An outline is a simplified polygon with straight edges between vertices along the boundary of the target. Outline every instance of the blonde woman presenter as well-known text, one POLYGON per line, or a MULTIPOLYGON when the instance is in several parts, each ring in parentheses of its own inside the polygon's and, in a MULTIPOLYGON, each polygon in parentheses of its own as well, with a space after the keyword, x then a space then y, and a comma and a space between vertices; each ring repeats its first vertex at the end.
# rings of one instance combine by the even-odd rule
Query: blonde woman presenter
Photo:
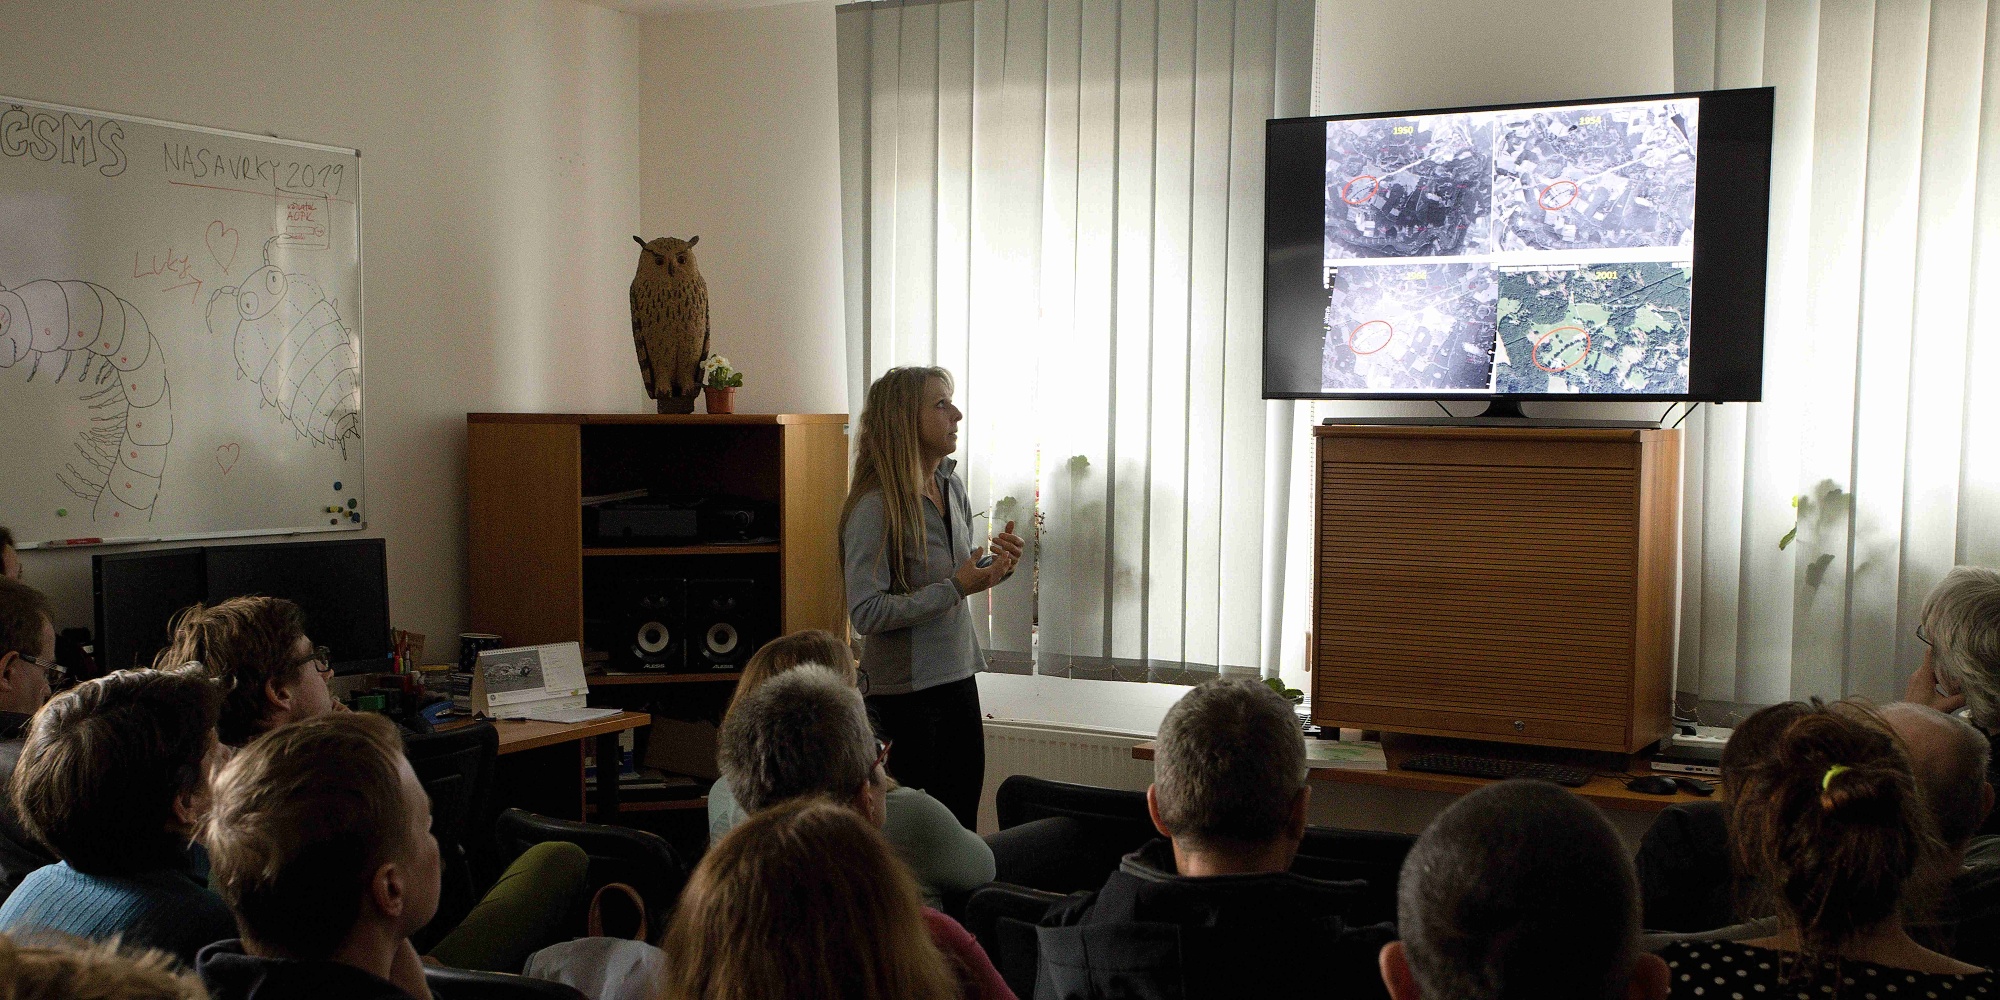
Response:
POLYGON ((1013 573, 1024 547, 1011 522, 986 545, 974 537, 968 495, 951 456, 957 449, 961 412, 953 403, 953 380, 943 368, 898 367, 885 373, 870 387, 861 419, 853 481, 840 518, 846 597, 853 629, 864 638, 861 668, 868 705, 891 749, 887 769, 902 785, 922 789, 947 806, 962 825, 974 828, 984 773, 983 731, 975 673, 985 666, 966 599, 1002 583, 1013 573))

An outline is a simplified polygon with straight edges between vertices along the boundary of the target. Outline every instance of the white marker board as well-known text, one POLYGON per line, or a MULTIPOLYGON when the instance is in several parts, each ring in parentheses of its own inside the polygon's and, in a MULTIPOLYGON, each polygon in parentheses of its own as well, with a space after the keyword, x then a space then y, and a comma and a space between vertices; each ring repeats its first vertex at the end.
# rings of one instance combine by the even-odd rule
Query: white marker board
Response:
POLYGON ((348 150, 0 97, 0 480, 0 519, 25 547, 74 540, 137 541, 360 528, 365 517, 361 396, 362 295, 359 153, 348 150))

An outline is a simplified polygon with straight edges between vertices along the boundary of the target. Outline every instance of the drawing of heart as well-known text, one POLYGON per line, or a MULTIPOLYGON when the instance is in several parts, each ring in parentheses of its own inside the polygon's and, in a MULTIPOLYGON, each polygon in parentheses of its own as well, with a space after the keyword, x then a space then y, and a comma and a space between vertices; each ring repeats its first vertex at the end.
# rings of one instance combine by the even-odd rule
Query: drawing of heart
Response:
POLYGON ((210 223, 205 232, 204 240, 209 251, 225 273, 228 273, 237 256, 240 245, 240 232, 235 228, 226 226, 221 220, 215 220, 210 223))
POLYGON ((240 458, 241 450, 239 443, 229 443, 216 448, 216 460, 224 475, 228 474, 240 458))

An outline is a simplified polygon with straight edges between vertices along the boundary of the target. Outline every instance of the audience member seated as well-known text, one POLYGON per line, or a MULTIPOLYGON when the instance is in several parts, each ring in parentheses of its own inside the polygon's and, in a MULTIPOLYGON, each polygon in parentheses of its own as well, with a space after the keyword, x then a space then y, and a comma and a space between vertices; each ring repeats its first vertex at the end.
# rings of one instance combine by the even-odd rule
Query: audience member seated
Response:
POLYGON ((62 860, 29 874, 0 908, 0 931, 47 930, 94 941, 120 936, 127 945, 164 950, 188 963, 202 946, 235 935, 234 921, 225 903, 207 888, 203 859, 188 839, 202 812, 210 769, 222 754, 213 732, 219 711, 214 685, 198 670, 124 670, 82 684, 52 699, 33 719, 11 782, 11 797, 24 828, 62 860))
MULTIPOLYGON (((1962 566, 1951 571, 1930 593, 1920 613, 1916 636, 1926 646, 1923 664, 1909 680, 1903 700, 1951 712, 1963 708, 1993 746, 2000 746, 2000 573, 1988 568, 1962 566)), ((2000 816, 1989 816, 1979 833, 2000 835, 2000 816)))
POLYGON ((1730 865, 1726 801, 1738 794, 1732 780, 1744 761, 1757 759, 1770 750, 1785 726, 1804 706, 1788 702, 1789 708, 1776 706, 1777 711, 1758 713, 1737 726, 1724 747, 1720 763, 1722 800, 1670 805, 1660 813, 1643 836, 1635 860, 1643 908, 1642 927, 1650 931, 1687 933, 1711 931, 1769 914, 1739 912, 1739 904, 1750 897, 1735 884, 1730 865))
MULTIPOLYGON (((915 875, 927 906, 938 907, 946 895, 966 892, 992 881, 995 876, 994 854, 983 838, 962 826, 948 808, 924 791, 892 782, 885 797, 886 817, 882 832, 915 875)), ((749 659, 731 702, 732 707, 774 677, 801 665, 813 664, 831 668, 851 685, 860 675, 848 649, 834 634, 818 629, 795 633, 767 644, 749 659)), ((744 818, 744 811, 734 798, 726 776, 718 780, 708 794, 709 838, 716 843, 744 818)))
POLYGON ((401 1000, 429 998, 420 960, 408 937, 432 918, 439 897, 440 855, 431 833, 429 799, 404 755, 394 726, 380 715, 356 714, 312 720, 283 728, 243 749, 219 774, 204 831, 216 885, 236 917, 242 938, 219 942, 201 951, 198 970, 215 1000, 401 1000))
MULTIPOLYGON (((753 814, 798 798, 826 798, 850 807, 878 829, 883 822, 887 779, 883 766, 887 747, 874 737, 860 693, 828 668, 807 665, 781 674, 734 704, 720 732, 719 766, 740 804, 753 814)), ((1014 996, 976 940, 949 916, 925 906, 921 913, 936 945, 951 957, 966 996, 978 1000, 1014 1000, 1014 996)), ((849 860, 845 855, 808 852, 792 863, 839 868, 849 860)), ((814 913, 815 907, 773 891, 773 905, 803 907, 808 920, 835 920, 834 915, 814 913)), ((669 975, 677 974, 669 957, 669 975)), ((755 990, 734 995, 756 996, 755 990)))
POLYGON ((20 581, 23 575, 22 565, 11 531, 5 527, 0 527, 0 579, 20 581))
POLYGON ((936 924, 921 904, 914 881, 875 828, 851 807, 807 794, 755 813, 711 849, 691 877, 665 938, 665 1000, 951 1000, 982 994, 963 991, 962 974, 933 940, 936 924))
POLYGON ((219 736, 224 745, 238 748, 284 723, 310 719, 341 709, 326 684, 332 670, 305 632, 303 611, 292 601, 264 596, 243 596, 226 600, 212 606, 195 605, 182 612, 172 625, 172 641, 155 659, 156 667, 177 668, 189 663, 200 663, 223 691, 219 736))
POLYGON ((1250 678, 1229 678, 1207 682, 1183 695, 1162 722, 1155 758, 1156 780, 1146 795, 1154 825, 1167 840, 1155 840, 1129 856, 1099 891, 1076 894, 1051 910, 1040 929, 1037 998, 1279 996, 1380 994, 1374 954, 1394 934, 1386 925, 1350 929, 1343 920, 1363 884, 1314 880, 1288 871, 1304 833, 1309 791, 1301 727, 1289 702, 1250 678))
POLYGON ((1995 794, 1988 780, 1990 749, 1985 736, 1967 720, 1918 704, 1897 703, 1882 707, 1881 715, 1902 743, 1917 785, 1943 847, 1926 871, 1920 871, 1904 913, 1911 920, 1913 937, 1960 960, 1989 969, 2000 963, 2000 864, 1968 862, 1968 850, 1975 834, 1993 808, 1995 794))
MULTIPOLYGON (((11 778, 23 746, 30 717, 49 699, 53 682, 59 678, 61 669, 54 665, 55 631, 48 602, 38 591, 13 579, 0 576, 0 788, 11 778)), ((11 803, 0 796, 0 899, 5 899, 28 873, 56 861, 44 847, 22 829, 11 803)))
MULTIPOLYGON (((224 691, 218 732, 223 743, 240 747, 283 725, 346 711, 327 688, 332 668, 305 632, 303 611, 291 601, 263 596, 246 596, 185 610, 174 623, 174 642, 154 661, 163 668, 198 662, 224 691)), ((533 846, 514 861, 481 901, 431 951, 431 957, 448 966, 484 971, 519 972, 530 953, 551 942, 587 877, 588 856, 573 844, 552 842, 533 846)))
POLYGON ((1793 714, 1768 754, 1743 763, 1735 777, 1729 827, 1733 864, 1777 916, 1777 933, 1743 942, 1677 942, 1664 949, 1675 997, 1716 996, 1737 992, 1772 997, 1855 996, 1854 982, 1894 985, 1902 995, 1972 995, 2000 989, 1994 974, 1923 947, 1908 935, 1901 913, 1913 879, 1935 862, 1938 836, 1901 744, 1878 713, 1859 703, 1812 701, 1803 707, 1773 706, 1762 711, 1793 714))
POLYGON ((1402 940, 1382 948, 1379 971, 1394 1000, 1501 1000, 1506 997, 1552 1000, 1657 1000, 1668 995, 1668 970, 1662 960, 1638 950, 1639 906, 1634 869, 1616 832, 1595 807, 1563 789, 1542 782, 1519 780, 1491 784, 1454 802, 1429 825, 1407 857, 1399 884, 1398 911, 1402 940))
POLYGON ((162 952, 125 950, 110 942, 19 941, 0 934, 0 996, 13 1000, 210 1000, 196 975, 175 969, 175 958, 162 952))

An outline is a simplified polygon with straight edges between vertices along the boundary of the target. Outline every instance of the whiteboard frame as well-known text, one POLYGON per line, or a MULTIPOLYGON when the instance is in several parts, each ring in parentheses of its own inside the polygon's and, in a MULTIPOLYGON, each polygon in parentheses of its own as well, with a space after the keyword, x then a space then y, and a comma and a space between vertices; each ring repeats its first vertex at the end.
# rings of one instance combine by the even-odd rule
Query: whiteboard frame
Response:
MULTIPOLYGON (((365 286, 365 171, 360 169, 361 149, 299 140, 274 134, 259 134, 185 122, 178 122, 116 111, 89 108, 0 94, 0 106, 17 105, 125 121, 164 128, 186 130, 238 139, 282 144, 326 153, 351 154, 357 160, 355 203, 356 257, 356 293, 361 301, 361 326, 357 351, 361 373, 363 404, 359 415, 363 442, 367 441, 366 356, 368 345, 365 286)), ((195 540, 276 537, 345 532, 365 532, 369 526, 365 491, 362 522, 327 526, 249 529, 187 533, 124 538, 87 538, 18 543, 16 551, 57 550, 155 544, 195 540)), ((366 451, 363 460, 364 492, 366 484, 366 451)))

